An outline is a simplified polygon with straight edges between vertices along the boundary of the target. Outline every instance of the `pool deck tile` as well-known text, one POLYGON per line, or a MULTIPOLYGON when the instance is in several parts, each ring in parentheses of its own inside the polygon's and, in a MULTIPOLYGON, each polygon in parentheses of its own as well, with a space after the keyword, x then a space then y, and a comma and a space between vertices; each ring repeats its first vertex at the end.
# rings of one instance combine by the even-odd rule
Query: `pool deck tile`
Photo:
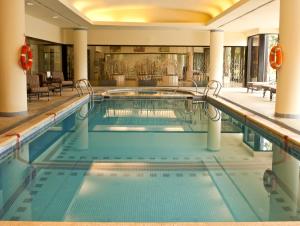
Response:
POLYGON ((237 88, 239 89, 224 89, 218 98, 210 96, 210 98, 228 107, 233 111, 243 115, 246 121, 251 122, 264 128, 274 135, 275 135, 282 140, 287 141, 293 144, 300 146, 300 119, 292 119, 288 120, 274 117, 275 105, 274 103, 269 101, 267 103, 263 97, 261 97, 262 100, 257 99, 253 99, 252 95, 256 95, 258 94, 247 93, 245 89, 237 88), (293 130, 289 129, 290 126, 293 130), (259 108, 255 108, 256 105, 259 108), (221 97, 226 97, 225 99, 221 97), (231 101, 225 100, 227 99, 231 101), (257 114, 253 113, 256 112, 257 114))
MULTIPOLYGON (((79 97, 75 97, 72 99, 52 109, 47 112, 43 113, 32 119, 23 123, 12 129, 0 135, 0 147, 5 149, 5 147, 11 146, 18 143, 20 139, 21 142, 23 138, 24 137, 29 135, 32 131, 36 131, 42 128, 47 124, 52 122, 56 120, 57 116, 58 117, 68 110, 73 108, 74 107, 80 102, 84 101, 89 96, 85 95, 87 96, 79 97)), ((0 151, 1 153, 1 148, 0 151)))
POLYGON ((220 94, 220 97, 224 98, 241 106, 251 111, 264 116, 278 124, 291 127, 292 128, 300 133, 300 119, 288 119, 276 117, 274 116, 275 110, 276 99, 275 96, 271 102, 267 97, 263 98, 263 91, 256 91, 247 93, 247 88, 223 88, 220 94))

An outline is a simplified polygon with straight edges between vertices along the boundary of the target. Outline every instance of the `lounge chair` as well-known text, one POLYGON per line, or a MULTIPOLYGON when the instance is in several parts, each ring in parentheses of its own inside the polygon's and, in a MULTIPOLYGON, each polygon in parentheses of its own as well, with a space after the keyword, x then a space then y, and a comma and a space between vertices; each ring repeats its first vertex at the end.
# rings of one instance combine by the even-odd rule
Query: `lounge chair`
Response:
POLYGON ((49 90, 53 92, 53 94, 57 92, 60 93, 60 97, 62 93, 62 85, 60 81, 62 80, 58 79, 53 79, 52 77, 48 78, 46 73, 40 73, 38 74, 40 81, 40 86, 45 87, 46 85, 49 89, 49 90))
POLYGON ((60 82, 62 87, 62 88, 67 87, 72 88, 73 91, 74 85, 74 81, 72 80, 64 80, 64 77, 63 72, 53 72, 52 75, 53 80, 56 82, 60 82))
POLYGON ((40 83, 39 76, 37 75, 27 75, 27 90, 29 101, 30 101, 32 96, 37 96, 38 101, 40 97, 44 94, 46 94, 48 97, 48 101, 50 98, 50 90, 48 86, 41 86, 40 83))
POLYGON ((266 92, 269 91, 270 93, 270 101, 272 101, 273 95, 274 94, 276 94, 276 90, 277 90, 276 84, 267 84, 269 85, 264 85, 262 86, 263 92, 263 97, 265 97, 266 92))
POLYGON ((247 91, 248 93, 250 89, 253 93, 253 90, 258 90, 256 91, 261 90, 263 89, 262 86, 264 85, 268 85, 271 83, 267 82, 247 82, 247 91))

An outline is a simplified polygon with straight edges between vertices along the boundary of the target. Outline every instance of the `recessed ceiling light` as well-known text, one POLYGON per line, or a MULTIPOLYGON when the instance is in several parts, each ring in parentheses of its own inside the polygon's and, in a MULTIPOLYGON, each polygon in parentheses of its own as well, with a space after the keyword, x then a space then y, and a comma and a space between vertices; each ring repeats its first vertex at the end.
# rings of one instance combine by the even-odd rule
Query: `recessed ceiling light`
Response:
POLYGON ((53 19, 58 19, 60 17, 58 16, 52 16, 53 19))
POLYGON ((33 6, 34 4, 34 3, 29 1, 25 3, 27 4, 25 5, 29 6, 33 6))

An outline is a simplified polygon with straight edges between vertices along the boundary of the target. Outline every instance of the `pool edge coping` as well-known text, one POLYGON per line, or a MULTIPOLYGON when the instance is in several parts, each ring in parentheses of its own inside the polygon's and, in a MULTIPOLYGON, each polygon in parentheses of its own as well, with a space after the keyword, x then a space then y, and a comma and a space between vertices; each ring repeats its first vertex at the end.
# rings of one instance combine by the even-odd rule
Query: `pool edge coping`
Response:
POLYGON ((285 145, 290 144, 297 146, 300 151, 300 135, 296 132, 290 129, 289 128, 277 123, 271 119, 267 117, 264 117, 260 114, 254 111, 249 110, 245 107, 243 107, 236 103, 220 96, 221 97, 215 97, 211 95, 208 95, 208 101, 210 101, 214 102, 227 108, 234 113, 238 114, 243 120, 242 122, 246 125, 253 124, 264 129, 265 130, 269 132, 274 136, 274 135, 280 139, 285 145))
POLYGON ((67 113, 72 111, 85 102, 90 98, 90 95, 85 95, 81 97, 75 97, 57 106, 52 109, 42 113, 28 120, 5 132, 0 135, 0 156, 15 146, 21 143, 29 137, 37 133, 50 125, 54 123, 59 119, 67 114, 67 113))

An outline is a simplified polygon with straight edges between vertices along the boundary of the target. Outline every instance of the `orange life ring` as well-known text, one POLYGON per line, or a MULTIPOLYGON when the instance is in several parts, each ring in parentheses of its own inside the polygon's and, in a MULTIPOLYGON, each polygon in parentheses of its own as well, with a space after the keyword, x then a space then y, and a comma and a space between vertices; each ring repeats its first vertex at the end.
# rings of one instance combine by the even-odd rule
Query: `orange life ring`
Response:
POLYGON ((20 60, 22 68, 27 71, 31 69, 33 60, 32 61, 33 56, 30 46, 29 46, 26 44, 22 46, 21 51, 21 55, 20 60))
POLYGON ((271 52, 270 50, 269 61, 272 68, 277 70, 278 69, 281 67, 283 59, 282 58, 282 49, 280 45, 278 43, 276 46, 272 47, 271 52))

